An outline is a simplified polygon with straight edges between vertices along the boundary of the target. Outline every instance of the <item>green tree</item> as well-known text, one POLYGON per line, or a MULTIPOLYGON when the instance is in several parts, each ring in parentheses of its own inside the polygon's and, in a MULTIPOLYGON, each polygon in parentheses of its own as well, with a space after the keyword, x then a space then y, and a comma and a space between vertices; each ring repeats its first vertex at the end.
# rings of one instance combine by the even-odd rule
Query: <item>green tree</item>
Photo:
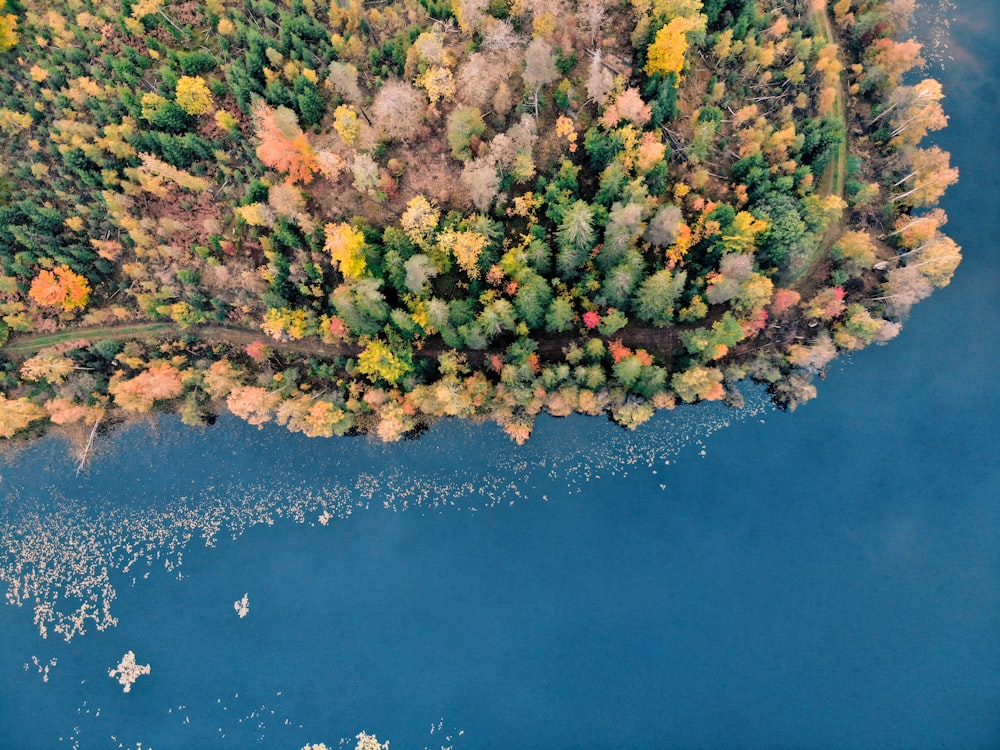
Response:
POLYGON ((470 149, 470 144, 474 138, 482 136, 486 130, 481 111, 474 107, 458 107, 448 116, 447 132, 448 142, 456 159, 464 162, 470 160, 473 155, 470 149))
POLYGON ((593 210, 585 201, 577 200, 567 208, 557 231, 557 240, 559 248, 556 260, 557 271, 562 278, 571 278, 578 275, 579 267, 587 260, 595 238, 593 219, 593 210))
POLYGON ((676 303, 683 291, 688 275, 684 270, 676 273, 664 268, 649 276, 641 283, 633 301, 633 308, 638 317, 659 327, 666 326, 673 322, 676 303))

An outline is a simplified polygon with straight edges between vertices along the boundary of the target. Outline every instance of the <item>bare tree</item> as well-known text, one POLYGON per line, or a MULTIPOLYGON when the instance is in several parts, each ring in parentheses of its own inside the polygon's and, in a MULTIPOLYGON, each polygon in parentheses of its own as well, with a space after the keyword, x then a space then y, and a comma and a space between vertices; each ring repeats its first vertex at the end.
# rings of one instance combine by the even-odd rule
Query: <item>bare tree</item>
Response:
POLYGON ((603 63, 603 53, 599 49, 589 53, 591 60, 586 86, 588 97, 600 107, 603 107, 613 86, 614 80, 612 73, 603 63))
POLYGON ((426 110, 427 103, 425 97, 411 84, 396 79, 386 83, 378 92, 372 106, 376 126, 391 138, 404 140, 415 132, 426 110))
POLYGON ((552 82, 559 76, 559 72, 555 65, 552 47, 542 37, 536 37, 529 45, 525 52, 525 65, 522 77, 529 88, 536 90, 542 86, 552 82))

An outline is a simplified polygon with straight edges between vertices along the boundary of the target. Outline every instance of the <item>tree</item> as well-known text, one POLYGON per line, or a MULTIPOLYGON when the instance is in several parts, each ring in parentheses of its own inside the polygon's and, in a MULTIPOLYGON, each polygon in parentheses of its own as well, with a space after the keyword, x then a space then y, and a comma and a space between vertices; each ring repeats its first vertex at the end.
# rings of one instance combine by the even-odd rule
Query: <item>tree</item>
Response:
POLYGON ((453 75, 449 69, 443 66, 435 66, 429 68, 415 79, 416 84, 425 90, 432 106, 436 105, 438 101, 450 100, 455 95, 455 84, 453 75))
POLYGON ((896 87, 905 73, 913 68, 924 64, 925 60, 920 56, 921 44, 913 39, 897 42, 890 38, 883 37, 875 41, 868 49, 865 55, 867 73, 864 80, 865 87, 875 87, 888 90, 896 87))
POLYGON ((211 92, 203 79, 199 76, 182 76, 177 80, 175 96, 176 103, 189 114, 197 116, 208 112, 212 109, 213 101, 211 92))
POLYGON ((595 239, 595 232, 593 224, 593 208, 584 201, 578 200, 566 209, 556 234, 559 247, 556 263, 559 275, 564 278, 571 278, 577 274, 579 267, 588 257, 595 239))
POLYGON ((637 203, 614 204, 609 215, 605 229, 603 245, 596 258, 597 265, 604 270, 620 261, 636 239, 641 234, 643 227, 642 222, 643 206, 637 203))
POLYGON ((552 47, 540 36, 534 38, 525 51, 523 78, 528 88, 536 90, 542 86, 552 82, 560 75, 555 63, 552 47))
POLYGON ((264 164, 288 175, 289 181, 309 183, 319 169, 319 165, 316 154, 299 126, 294 112, 286 107, 280 107, 273 109, 262 103, 258 103, 253 112, 260 143, 256 151, 258 157, 264 164))
POLYGON ((334 116, 334 128, 348 146, 353 146, 361 134, 361 122, 357 113, 352 107, 342 104, 335 109, 334 116))
POLYGON ((421 295, 430 279, 438 274, 439 270, 428 256, 419 253, 412 256, 404 262, 405 274, 405 284, 408 290, 415 294, 421 295))
POLYGON ((209 396, 216 399, 224 398, 236 387, 242 384, 241 379, 244 373, 243 369, 235 365, 226 357, 213 363, 202 375, 202 384, 209 396))
POLYGON ((958 168, 950 167, 950 154, 936 146, 925 149, 915 148, 909 154, 911 170, 908 174, 894 184, 893 188, 910 187, 901 193, 894 196, 891 201, 914 207, 932 205, 937 202, 949 186, 957 182, 959 174, 958 168))
POLYGON ((133 378, 125 378, 119 373, 112 377, 107 390, 114 396, 115 403, 125 410, 143 413, 151 410, 155 402, 177 398, 184 391, 180 371, 166 362, 154 362, 149 368, 133 378))
POLYGON ((861 231, 852 231, 842 234, 833 247, 831 254, 851 276, 859 276, 863 271, 871 268, 875 263, 876 259, 874 242, 867 232, 861 231))
POLYGON ((789 346, 787 356, 790 363, 796 366, 817 371, 822 369, 837 356, 837 349, 829 333, 823 329, 808 345, 796 344, 789 346))
POLYGON ((769 264, 784 268, 792 258, 801 251, 808 237, 808 228, 803 219, 796 201, 786 194, 773 192, 767 194, 765 198, 757 204, 753 211, 754 215, 767 221, 769 227, 760 235, 759 252, 761 268, 769 264))
POLYGON ((799 405, 815 397, 817 393, 816 388, 810 381, 810 374, 800 371, 773 385, 772 391, 776 404, 783 408, 794 410, 799 405))
POLYGON ((621 260, 605 274, 600 290, 600 295, 599 299, 603 304, 614 307, 626 307, 635 288, 644 273, 645 265, 642 255, 636 249, 629 249, 621 260))
POLYGON ((890 97, 890 106, 874 120, 872 125, 887 114, 891 114, 890 123, 890 144, 897 148, 916 145, 931 131, 939 130, 945 127, 948 121, 940 102, 943 97, 942 85, 934 79, 925 79, 914 86, 901 86, 893 91, 890 97))
MULTIPOLYGON (((771 301, 774 291, 774 285, 770 278, 762 274, 755 272, 740 285, 732 306, 735 312, 745 315, 757 315, 771 301)), ((758 318, 762 324, 766 319, 766 312, 763 318, 758 318)))
POLYGON ((262 425, 272 420, 274 416, 274 411, 280 402, 280 396, 275 392, 270 392, 260 386, 242 386, 233 389, 228 396, 226 402, 230 412, 251 424, 257 426, 262 429, 262 425))
POLYGON ((569 331, 573 326, 573 322, 575 315, 573 305, 570 299, 564 296, 554 297, 551 303, 545 317, 546 330, 553 333, 569 331))
POLYGON ((553 298, 551 285, 540 275, 530 270, 526 270, 518 276, 517 291, 514 300, 514 305, 518 315, 531 329, 540 328, 545 324, 545 317, 553 298))
POLYGON ((481 52, 474 52, 459 66, 457 80, 458 97, 472 107, 482 108, 491 102, 508 73, 508 67, 495 56, 485 54, 481 52))
POLYGON ((408 238, 417 245, 423 247, 429 247, 432 238, 435 234, 440 217, 440 211, 422 195, 417 195, 407 203, 407 207, 400 219, 400 223, 408 238))
POLYGON ((658 210, 647 226, 644 237, 651 244, 661 247, 666 247, 672 244, 677 238, 680 224, 682 220, 682 214, 680 208, 671 204, 663 204, 658 210))
POLYGON ((329 252, 333 261, 346 279, 359 279, 366 274, 366 264, 364 252, 365 240, 362 232, 349 224, 341 222, 336 224, 328 223, 325 227, 325 239, 324 249, 329 252))
POLYGON ((353 186, 358 191, 380 201, 385 199, 385 195, 381 190, 381 173, 377 163, 369 153, 356 153, 351 165, 351 172, 354 178, 353 186))
POLYGON ((720 262, 720 272, 707 275, 709 283, 705 293, 706 300, 711 304, 721 304, 735 298, 739 293, 741 284, 750 278, 753 273, 753 256, 738 253, 724 256, 720 262))
POLYGON ((42 407, 32 402, 27 398, 8 399, 6 395, 0 393, 0 438, 10 438, 16 433, 28 427, 31 423, 49 416, 47 411, 42 407))
POLYGON ((285 217, 296 218, 301 222, 304 217, 305 199, 301 190, 290 182, 279 182, 268 187, 268 205, 274 210, 277 215, 285 217))
POLYGON ((483 234, 473 231, 461 231, 447 230, 440 235, 438 240, 442 248, 454 256, 460 268, 471 278, 479 278, 481 271, 479 264, 480 257, 489 240, 483 234))
POLYGON ((887 302, 887 313, 901 317, 905 316, 910 307, 930 295, 934 288, 917 267, 903 266, 889 271, 887 275, 887 279, 883 286, 883 296, 879 299, 887 302))
POLYGON ((330 63, 329 70, 328 83, 338 95, 348 102, 357 105, 362 103, 363 97, 358 84, 358 69, 350 63, 335 61, 330 63))
POLYGON ((330 400, 300 394, 284 400, 277 406, 275 418, 278 423, 286 426, 291 432, 300 432, 309 437, 329 437, 346 434, 354 425, 353 415, 330 400))
POLYGON ((586 86, 588 96, 599 108, 605 106, 608 96, 614 85, 614 78, 610 70, 604 65, 602 51, 598 49, 590 54, 591 60, 586 86))
POLYGON ((654 40, 647 50, 647 59, 645 70, 648 76, 674 74, 678 83, 684 64, 688 41, 687 34, 698 26, 696 19, 679 16, 674 18, 658 31, 654 40))
POLYGON ((585 0, 579 3, 577 11, 577 22, 580 27, 590 35, 591 40, 594 40, 599 33, 603 31, 605 22, 608 0, 585 0))
POLYGON ((722 384, 723 374, 719 369, 696 365, 687 370, 673 374, 671 381, 671 387, 685 402, 691 403, 699 399, 706 400, 720 400, 725 394, 725 390, 722 384))
POLYGON ((21 366, 20 371, 22 378, 35 381, 44 380, 51 384, 60 384, 76 367, 74 361, 64 355, 50 351, 48 352, 41 352, 26 360, 21 366))
POLYGON ((489 0, 452 0, 451 7, 459 26, 463 32, 470 35, 479 29, 486 19, 490 4, 489 0))
POLYGON ((405 353, 396 350, 385 341, 381 339, 376 338, 368 341, 364 349, 358 356, 358 370, 369 377, 374 382, 380 379, 395 384, 405 376, 412 369, 412 365, 405 353))
POLYGON ((448 141, 455 158, 464 162, 472 158, 473 154, 470 149, 470 145, 473 139, 482 136, 486 129, 480 109, 473 107, 458 107, 448 117, 447 131, 448 141))
POLYGON ((380 331, 390 312, 389 307, 380 289, 383 280, 372 278, 363 278, 352 283, 344 284, 336 288, 330 297, 339 318, 349 331, 356 335, 374 335, 380 331))
MULTIPOLYGON (((0 54, 11 49, 18 43, 19 39, 17 32, 17 19, 15 15, 9 13, 0 15, 0 54)), ((0 12, 6 8, 6 0, 0 0, 0 12)))
POLYGON ((41 270, 36 278, 32 281, 29 291, 29 295, 36 303, 46 306, 58 306, 67 312, 86 306, 90 296, 91 288, 86 278, 76 273, 64 265, 58 265, 51 271, 45 269, 41 270))
POLYGON ((943 287, 949 284, 954 272, 961 260, 961 248, 950 237, 936 232, 933 236, 916 248, 905 254, 907 267, 916 270, 934 286, 943 287))
POLYGON ((894 225, 894 231, 886 235, 886 238, 895 237, 900 246, 910 249, 915 248, 935 235, 940 228, 947 223, 947 215, 943 209, 935 208, 916 216, 905 214, 899 216, 894 225))
POLYGON ((280 308, 270 308, 265 312, 261 328, 263 332, 275 339, 283 341, 302 339, 309 331, 314 319, 305 310, 282 307, 280 308))
POLYGON ((493 160, 486 158, 478 158, 467 162, 462 171, 460 178, 467 191, 470 198, 479 210, 484 211, 489 208, 499 191, 500 179, 496 166, 493 160))
POLYGON ((834 341, 838 347, 848 350, 855 350, 860 349, 872 342, 880 333, 887 322, 879 318, 873 317, 869 310, 858 304, 848 305, 843 321, 834 326, 834 341))
POLYGON ((614 102, 607 107, 602 117, 602 124, 607 128, 613 128, 620 122, 624 120, 640 126, 648 122, 651 117, 651 106, 644 102, 637 88, 630 87, 618 94, 615 98, 614 102))
POLYGON ((399 80, 391 80, 384 84, 375 97, 372 107, 376 126, 390 138, 404 141, 415 133, 426 110, 426 98, 410 84, 399 80))
POLYGON ((640 319, 652 323, 658 327, 669 325, 673 320, 675 309, 675 305, 683 290, 688 274, 684 271, 674 273, 667 269, 663 269, 646 278, 640 285, 633 302, 635 313, 640 319))
POLYGON ((803 313, 806 317, 824 320, 830 320, 839 316, 845 309, 845 293, 842 287, 837 286, 820 289, 808 302, 802 303, 803 313))

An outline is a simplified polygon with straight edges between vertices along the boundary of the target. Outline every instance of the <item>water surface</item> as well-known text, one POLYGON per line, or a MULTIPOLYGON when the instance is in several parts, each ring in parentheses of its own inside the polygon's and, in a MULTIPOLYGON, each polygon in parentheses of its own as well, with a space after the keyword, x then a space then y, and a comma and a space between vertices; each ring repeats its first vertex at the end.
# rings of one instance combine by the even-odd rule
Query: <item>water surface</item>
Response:
MULTIPOLYGON (((1000 151, 984 140, 1000 117, 1000 10, 994 0, 961 0, 956 7, 929 9, 951 125, 936 138, 963 173, 943 204, 966 258, 950 286, 916 308, 899 338, 833 368, 816 399, 791 415, 756 408, 737 416, 717 407, 677 410, 632 435, 594 418, 542 419, 529 446, 516 448, 494 428, 442 423, 418 441, 383 447, 363 440, 315 441, 226 420, 204 433, 183 428, 171 417, 103 439, 92 467, 77 478, 59 440, 38 443, 1 471, 6 527, 75 552, 52 561, 99 561, 89 573, 117 626, 99 632, 92 621, 68 644, 53 630, 42 640, 30 607, 0 607, 0 748, 297 748, 374 731, 394 748, 829 747, 1000 747, 1000 515, 996 372, 1000 362, 1000 296, 997 254, 1000 151), (125 695, 107 673, 130 648, 152 670, 125 695), (248 593, 250 612, 240 620, 232 603, 248 593)), ((60 596, 56 605, 70 612, 83 601, 60 596)))

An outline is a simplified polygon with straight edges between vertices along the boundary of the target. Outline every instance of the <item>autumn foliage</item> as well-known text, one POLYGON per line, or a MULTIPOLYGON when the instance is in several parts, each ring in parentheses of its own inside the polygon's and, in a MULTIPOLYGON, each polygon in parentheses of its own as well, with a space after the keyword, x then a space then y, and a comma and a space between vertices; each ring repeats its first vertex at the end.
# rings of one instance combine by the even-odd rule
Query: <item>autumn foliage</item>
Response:
POLYGON ((9 399, 4 395, 0 393, 0 437, 8 438, 32 423, 47 416, 46 410, 26 398, 9 399))
POLYGON ((320 167, 316 153, 299 126, 294 112, 284 107, 273 109, 261 103, 254 110, 254 117, 260 142, 256 154, 264 164, 288 175, 290 181, 308 184, 320 167))
POLYGON ((72 271, 67 266, 61 265, 51 271, 46 269, 41 270, 38 275, 32 282, 28 295, 38 304, 48 306, 61 307, 65 312, 84 307, 90 298, 91 290, 90 284, 85 277, 72 271))
POLYGON ((155 402, 176 398, 182 394, 183 388, 180 371, 166 362, 159 362, 151 365, 147 370, 132 378, 128 379, 117 376, 113 377, 108 389, 114 397, 116 404, 127 411, 146 412, 151 410, 155 402))

